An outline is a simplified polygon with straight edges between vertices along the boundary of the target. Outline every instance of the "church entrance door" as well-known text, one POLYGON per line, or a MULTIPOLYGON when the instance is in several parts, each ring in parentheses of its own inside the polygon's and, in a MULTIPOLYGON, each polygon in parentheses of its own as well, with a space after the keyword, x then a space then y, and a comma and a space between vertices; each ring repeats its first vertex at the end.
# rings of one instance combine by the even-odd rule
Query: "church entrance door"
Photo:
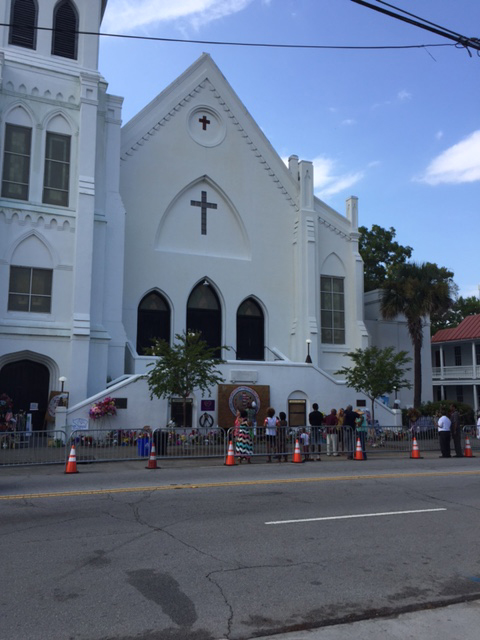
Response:
POLYGON ((42 430, 48 402, 49 382, 49 372, 46 366, 40 363, 25 359, 6 364, 0 371, 0 393, 5 393, 12 399, 14 413, 21 411, 32 414, 32 430, 42 430), (30 411, 31 404, 39 405, 37 410, 30 411))

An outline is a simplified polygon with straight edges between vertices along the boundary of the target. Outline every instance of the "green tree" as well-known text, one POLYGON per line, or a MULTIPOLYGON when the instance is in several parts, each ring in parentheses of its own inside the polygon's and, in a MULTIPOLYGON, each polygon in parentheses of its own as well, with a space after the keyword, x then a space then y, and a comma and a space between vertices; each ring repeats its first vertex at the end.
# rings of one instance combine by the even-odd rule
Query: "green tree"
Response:
POLYGON ((408 246, 403 246, 394 240, 396 233, 395 228, 386 229, 374 224, 370 230, 363 226, 359 227, 359 231, 361 235, 359 242, 359 251, 364 263, 364 288, 365 292, 380 288, 395 267, 406 262, 411 256, 412 252, 412 248, 408 246))
POLYGON ((452 328, 458 326, 467 316, 480 314, 480 299, 474 296, 463 298, 465 297, 459 296, 451 308, 438 314, 433 314, 431 318, 431 333, 432 337, 439 329, 452 328))
POLYGON ((153 346, 146 352, 150 355, 156 356, 159 360, 148 364, 154 368, 147 374, 147 380, 150 391, 150 398, 157 397, 166 398, 174 396, 182 398, 183 402, 183 426, 186 427, 186 415, 187 401, 195 389, 199 389, 206 395, 212 387, 224 381, 216 367, 225 361, 215 358, 216 348, 210 348, 202 338, 200 333, 186 332, 182 334, 175 334, 175 344, 171 345, 163 340, 155 340, 153 346))
POLYGON ((421 351, 423 343, 423 330, 429 316, 433 314, 448 310, 453 304, 452 293, 454 289, 453 274, 445 268, 431 263, 406 263, 396 267, 393 271, 391 276, 382 286, 383 292, 381 304, 381 313, 385 319, 392 319, 401 314, 405 316, 410 337, 414 350, 414 407, 419 407, 421 403, 422 375, 421 370, 421 351))
POLYGON ((406 371, 411 370, 405 366, 412 360, 406 351, 395 352, 394 347, 381 348, 374 346, 364 349, 360 349, 344 354, 350 358, 353 364, 336 371, 335 374, 344 376, 348 387, 352 388, 359 392, 363 392, 371 401, 372 421, 374 425, 374 404, 376 399, 386 393, 391 393, 394 389, 411 388, 411 384, 404 376, 406 371))

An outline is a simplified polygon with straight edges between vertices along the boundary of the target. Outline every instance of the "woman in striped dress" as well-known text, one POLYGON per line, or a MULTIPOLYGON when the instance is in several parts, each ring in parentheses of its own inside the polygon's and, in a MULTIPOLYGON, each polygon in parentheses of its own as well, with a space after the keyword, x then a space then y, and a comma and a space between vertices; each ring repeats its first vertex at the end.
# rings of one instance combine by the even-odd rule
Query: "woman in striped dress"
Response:
POLYGON ((235 441, 235 455, 238 459, 240 464, 245 458, 249 464, 253 453, 253 444, 248 421, 247 412, 246 410, 241 410, 240 415, 240 423, 237 428, 237 433, 235 441))

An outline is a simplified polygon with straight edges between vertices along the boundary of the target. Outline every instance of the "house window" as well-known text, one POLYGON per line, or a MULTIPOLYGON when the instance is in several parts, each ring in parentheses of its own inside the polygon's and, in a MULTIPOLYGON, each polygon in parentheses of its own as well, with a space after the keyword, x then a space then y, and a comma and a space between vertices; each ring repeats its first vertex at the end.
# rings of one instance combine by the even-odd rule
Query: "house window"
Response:
POLYGON ((476 361, 476 365, 479 366, 480 364, 480 344, 476 344, 475 347, 476 361))
POLYGON ((46 140, 45 163, 44 185, 43 194, 43 203, 67 207, 69 202, 70 155, 70 136, 47 132, 46 140))
POLYGON ((456 401, 460 403, 462 403, 464 402, 464 398, 463 387, 462 385, 457 385, 456 388, 456 401))
POLYGON ((31 128, 10 124, 6 124, 5 131, 4 159, 2 179, 2 197, 24 200, 28 200, 30 165, 31 141, 31 128))
POLYGON ((435 353, 435 367, 440 368, 441 366, 440 350, 436 350, 435 353))
POLYGON ((77 59, 77 39, 78 21, 77 14, 70 0, 61 0, 57 5, 54 11, 53 22, 52 54, 63 57, 73 59, 77 59))
POLYGON ((459 346, 454 348, 454 356, 455 366, 461 366, 462 364, 462 358, 461 347, 459 346))
POLYGON ((11 6, 11 12, 9 38, 9 44, 11 44, 31 49, 35 49, 36 43, 37 6, 35 0, 13 0, 11 6))
POLYGON ((222 322, 220 302, 212 286, 205 279, 204 283, 196 286, 191 293, 187 302, 187 314, 186 325, 187 331, 191 331, 196 333, 200 332, 202 340, 206 342, 209 348, 215 349, 214 358, 221 358, 221 350, 222 322))
POLYGON ((52 277, 53 271, 49 269, 40 269, 36 268, 11 266, 10 270, 10 275, 8 305, 8 311, 14 311, 40 313, 50 313, 51 307, 52 283, 52 277))
POLYGON ((344 295, 344 279, 337 277, 321 276, 321 335, 322 343, 329 344, 345 344, 345 318, 344 295))

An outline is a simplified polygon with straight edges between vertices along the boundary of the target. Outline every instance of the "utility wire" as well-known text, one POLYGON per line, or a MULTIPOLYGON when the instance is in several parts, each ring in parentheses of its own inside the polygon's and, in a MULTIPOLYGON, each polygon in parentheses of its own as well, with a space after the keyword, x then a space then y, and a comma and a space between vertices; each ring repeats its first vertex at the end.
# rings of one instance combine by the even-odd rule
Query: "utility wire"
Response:
POLYGON ((351 0, 360 5, 367 7, 376 11, 418 27, 454 41, 466 49, 471 57, 470 48, 480 51, 480 40, 477 38, 470 38, 449 30, 423 19, 381 0, 376 0, 380 3, 395 9, 407 15, 403 16, 396 13, 362 0, 351 0), (411 16, 417 19, 414 20, 405 16, 411 16))
MULTIPOLYGON (((253 47, 274 48, 300 49, 353 50, 379 50, 412 49, 426 49, 430 47, 453 47, 454 45, 444 43, 408 45, 380 45, 376 46, 372 45, 359 46, 351 45, 312 45, 272 43, 254 43, 227 41, 191 40, 187 39, 121 34, 108 33, 89 31, 74 31, 73 33, 80 35, 89 35, 103 37, 117 38, 150 41, 155 41, 171 43, 200 44, 222 46, 253 47)), ((54 31, 53 27, 40 27, 38 26, 31 29, 50 31, 54 31)), ((8 23, 0 23, 0 26, 12 26, 8 23)), ((66 30, 54 29, 58 32, 66 32, 66 30)))

